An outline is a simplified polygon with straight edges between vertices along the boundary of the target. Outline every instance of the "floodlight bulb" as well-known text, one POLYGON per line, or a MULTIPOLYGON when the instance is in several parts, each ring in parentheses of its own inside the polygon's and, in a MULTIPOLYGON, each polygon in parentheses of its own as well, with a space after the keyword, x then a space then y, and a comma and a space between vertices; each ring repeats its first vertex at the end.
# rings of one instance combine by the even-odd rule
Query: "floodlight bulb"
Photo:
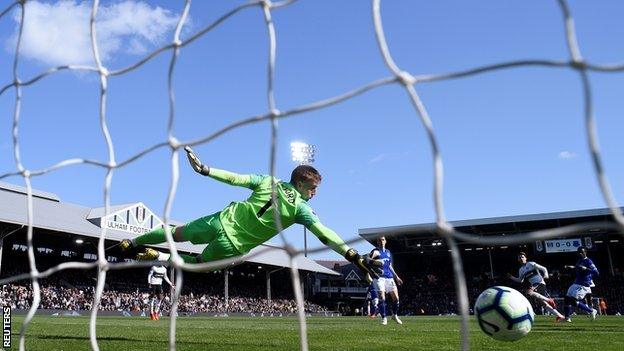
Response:
POLYGON ((302 142, 297 141, 290 144, 292 160, 299 164, 309 164, 314 162, 315 146, 302 142))

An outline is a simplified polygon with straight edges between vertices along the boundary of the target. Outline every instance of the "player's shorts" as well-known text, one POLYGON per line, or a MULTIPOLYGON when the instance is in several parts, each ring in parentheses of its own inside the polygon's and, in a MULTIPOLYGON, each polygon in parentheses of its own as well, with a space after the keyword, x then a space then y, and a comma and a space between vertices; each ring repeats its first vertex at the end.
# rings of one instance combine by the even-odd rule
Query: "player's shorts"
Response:
POLYGON ((374 281, 375 289, 379 292, 388 292, 393 291, 397 289, 395 282, 393 278, 389 278, 379 277, 381 278, 374 279, 374 281))
POLYGON ((378 295, 376 291, 375 293, 368 292, 366 296, 366 299, 369 300, 373 300, 378 299, 378 295))
POLYGON ((592 288, 577 284, 572 284, 569 288, 567 292, 567 296, 574 298, 577 300, 581 300, 585 298, 585 295, 590 294, 591 294, 591 289, 592 288))
POLYGON ((531 290, 540 294, 543 296, 548 297, 549 299, 550 295, 544 283, 539 283, 537 284, 533 284, 530 288, 531 290))
POLYGON ((158 295, 163 294, 163 291, 162 284, 158 285, 156 284, 152 284, 151 287, 151 294, 154 295, 158 295))
POLYGON ((183 235, 185 240, 189 241, 194 244, 208 244, 201 254, 201 261, 205 262, 242 255, 234 246, 223 229, 220 219, 220 212, 217 213, 197 219, 185 225, 183 235))

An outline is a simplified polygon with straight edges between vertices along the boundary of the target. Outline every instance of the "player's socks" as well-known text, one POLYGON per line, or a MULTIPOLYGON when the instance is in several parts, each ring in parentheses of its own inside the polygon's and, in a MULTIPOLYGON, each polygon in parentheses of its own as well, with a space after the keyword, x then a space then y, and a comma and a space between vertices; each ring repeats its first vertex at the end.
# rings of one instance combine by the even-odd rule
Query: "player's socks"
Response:
MULTIPOLYGON (((152 258, 151 256, 153 256, 151 254, 147 254, 147 249, 145 254, 149 255, 152 260, 156 259, 159 261, 169 261, 171 257, 171 254, 162 252, 158 252, 156 257, 152 258)), ((199 263, 197 259, 197 256, 193 256, 184 254, 179 254, 179 255, 183 260, 186 263, 199 263)))
POLYGON ((386 302, 385 300, 381 300, 380 299, 379 310, 381 317, 385 319, 386 315, 386 302))
POLYGON ((557 305, 555 301, 553 300, 555 299, 550 298, 549 300, 548 298, 547 304, 553 308, 553 309, 557 309, 557 305))
POLYGON ((397 324, 401 324, 399 325, 403 324, 401 320, 396 313, 395 315, 394 313, 393 318, 397 324))
POLYGON ((199 261, 197 259, 198 256, 193 256, 184 254, 180 254, 185 263, 199 263, 199 261))
POLYGON ((598 311, 597 310, 592 308, 592 311, 590 317, 593 320, 595 320, 598 313, 598 311))
POLYGON ((542 301, 547 302, 551 299, 547 297, 538 293, 534 291, 530 291, 528 294, 528 295, 533 297, 537 299, 542 301))
POLYGON ((153 314, 154 316, 154 320, 159 320, 159 316, 161 300, 158 299, 157 301, 155 298, 154 303, 154 310, 153 314))
POLYGON ((548 303, 544 303, 543 305, 546 310, 551 313, 557 316, 558 317, 563 317, 560 312, 559 312, 555 309, 549 304, 548 303))
POLYGON ((165 232, 164 228, 158 228, 138 237, 134 238, 132 241, 134 246, 141 245, 154 244, 158 244, 166 242, 165 232))
POLYGON ((586 305, 585 302, 581 301, 578 301, 578 305, 577 306, 581 309, 589 313, 592 313, 593 311, 593 309, 586 305))
POLYGON ((393 315, 397 316, 398 315, 399 307, 399 301, 397 298, 397 300, 393 302, 392 309, 392 311, 393 315))
POLYGON ((572 313, 572 306, 570 305, 565 305, 564 309, 564 313, 567 320, 572 313))

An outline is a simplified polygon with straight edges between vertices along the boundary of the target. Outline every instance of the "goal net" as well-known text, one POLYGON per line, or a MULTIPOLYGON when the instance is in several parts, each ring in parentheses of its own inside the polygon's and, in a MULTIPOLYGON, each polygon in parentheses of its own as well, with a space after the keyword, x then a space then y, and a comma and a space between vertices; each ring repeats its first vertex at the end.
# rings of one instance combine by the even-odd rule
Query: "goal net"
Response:
MULTIPOLYGON (((333 96, 289 109, 283 110, 277 105, 274 92, 277 37, 272 18, 274 12, 298 2, 293 0, 275 1, 251 1, 232 8, 208 25, 184 37, 182 29, 193 7, 190 0, 184 2, 173 36, 167 44, 123 68, 113 69, 103 63, 98 34, 97 17, 101 2, 93 0, 90 17, 90 38, 94 65, 78 66, 68 65, 56 67, 26 78, 19 73, 24 18, 28 11, 28 0, 10 2, 0 13, 0 21, 16 13, 20 18, 20 26, 15 47, 11 81, 0 86, 0 97, 5 99, 11 90, 15 94, 12 123, 12 147, 16 170, 0 175, 0 180, 20 176, 26 185, 28 214, 27 251, 31 272, 0 280, 1 285, 28 278, 32 284, 33 302, 20 330, 19 349, 24 350, 27 330, 38 309, 41 299, 39 280, 69 269, 91 269, 97 267, 97 281, 89 324, 90 343, 93 350, 99 350, 96 328, 99 307, 108 271, 151 266, 150 262, 107 262, 105 251, 106 228, 102 228, 97 249, 97 261, 92 263, 76 262, 64 263, 44 271, 37 271, 33 243, 33 195, 31 180, 71 166, 86 165, 103 169, 106 173, 103 185, 105 213, 110 211, 110 197, 114 172, 160 149, 170 149, 170 170, 172 178, 163 215, 165 228, 169 228, 170 215, 179 181, 179 155, 185 146, 203 145, 224 137, 227 132, 250 124, 265 123, 270 125, 270 174, 274 175, 276 167, 276 144, 278 136, 278 121, 288 117, 294 117, 342 103, 383 86, 396 85, 404 89, 428 139, 432 156, 433 192, 437 234, 446 241, 452 258, 458 310, 460 314, 461 341, 459 347, 463 350, 469 349, 469 335, 468 322, 469 308, 467 287, 457 241, 487 245, 509 245, 574 235, 594 227, 596 223, 586 223, 533 232, 520 236, 490 236, 486 238, 457 231, 446 219, 443 201, 443 165, 439 139, 434 131, 433 120, 418 92, 418 87, 427 83, 471 77, 491 72, 526 67, 561 68, 576 71, 583 93, 584 115, 587 144, 593 163, 593 171, 605 202, 611 210, 614 221, 613 229, 624 233, 624 220, 613 195, 603 167, 595 126, 592 90, 588 76, 589 71, 610 72, 624 72, 624 65, 603 65, 591 63, 584 59, 578 45, 573 18, 565 0, 558 1, 569 57, 563 61, 543 59, 508 61, 440 74, 416 75, 403 68, 394 60, 392 48, 386 40, 382 18, 381 0, 371 0, 371 23, 379 51, 387 70, 387 76, 333 96), (268 40, 266 95, 266 109, 262 113, 241 119, 193 140, 179 140, 173 129, 176 113, 174 79, 179 55, 192 44, 234 17, 249 11, 255 11, 264 23, 268 40), (41 169, 31 169, 21 158, 20 128, 23 97, 28 94, 26 87, 34 85, 62 71, 74 71, 97 77, 100 85, 99 104, 99 125, 106 144, 108 159, 96 161, 85 157, 65 160, 41 169), (167 52, 170 56, 167 68, 168 116, 167 138, 125 159, 118 159, 107 119, 108 97, 110 93, 109 82, 119 77, 141 69, 167 52)), ((205 271, 236 262, 236 259, 191 265, 185 264, 178 254, 169 229, 165 232, 172 257, 168 264, 175 269, 175 290, 172 297, 171 316, 169 330, 169 350, 176 350, 176 313, 183 282, 183 271, 205 271)), ((298 308, 300 350, 308 350, 307 330, 303 296, 295 257, 302 252, 292 246, 281 232, 281 239, 291 259, 292 283, 298 308)), ((319 252, 328 248, 319 246, 308 251, 319 252)))

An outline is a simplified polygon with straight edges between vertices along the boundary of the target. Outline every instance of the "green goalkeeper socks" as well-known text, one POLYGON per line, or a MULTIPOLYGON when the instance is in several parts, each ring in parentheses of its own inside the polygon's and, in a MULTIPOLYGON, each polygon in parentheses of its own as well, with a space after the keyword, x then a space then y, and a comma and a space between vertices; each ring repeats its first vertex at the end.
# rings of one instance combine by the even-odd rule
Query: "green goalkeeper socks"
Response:
POLYGON ((166 242, 165 232, 164 228, 159 228, 137 237, 133 240, 134 244, 139 245, 154 244, 158 244, 166 242))
MULTIPOLYGON (((193 263, 198 263, 197 256, 193 256, 184 254, 179 254, 180 258, 181 256, 183 260, 186 263, 195 264, 193 263)), ((170 261, 171 259, 171 255, 172 254, 160 252, 158 259, 162 261, 170 261)))
MULTIPOLYGON (((159 228, 137 237, 132 241, 135 246, 141 245, 158 244, 166 242, 165 232, 164 228, 159 228)), ((198 263, 196 256, 187 255, 185 254, 179 254, 183 259, 185 263, 198 263)))
POLYGON ((179 254, 182 259, 183 259, 185 263, 189 263, 193 264, 198 263, 197 256, 193 256, 184 254, 179 254))

